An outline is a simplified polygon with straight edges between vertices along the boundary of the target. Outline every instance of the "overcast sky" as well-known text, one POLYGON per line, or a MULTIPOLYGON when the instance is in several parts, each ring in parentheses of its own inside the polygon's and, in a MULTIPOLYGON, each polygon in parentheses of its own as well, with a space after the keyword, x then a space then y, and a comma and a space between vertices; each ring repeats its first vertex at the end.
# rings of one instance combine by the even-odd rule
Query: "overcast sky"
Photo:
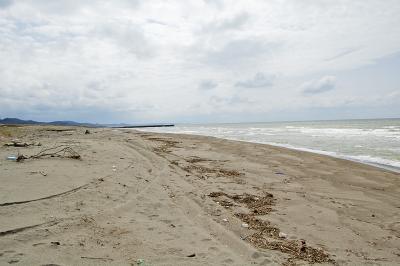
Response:
POLYGON ((44 121, 57 120, 69 120, 105 123, 128 122, 237 122, 357 118, 400 117, 400 0, 346 0, 239 1, 211 0, 176 1, 128 0, 101 1, 89 0, 0 0, 0 117, 17 117, 44 121))

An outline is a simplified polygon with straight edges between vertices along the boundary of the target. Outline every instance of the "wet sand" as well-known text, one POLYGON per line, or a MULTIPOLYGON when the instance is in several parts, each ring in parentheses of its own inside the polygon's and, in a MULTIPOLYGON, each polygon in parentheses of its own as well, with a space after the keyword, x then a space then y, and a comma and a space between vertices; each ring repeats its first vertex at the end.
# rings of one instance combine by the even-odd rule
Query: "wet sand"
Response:
POLYGON ((35 145, 25 147, 2 146, 16 136, 11 133, 0 137, 0 265, 137 265, 139 259, 145 260, 141 265, 357 265, 400 265, 400 174, 346 160, 273 146, 197 136, 148 133, 127 129, 89 129, 91 134, 84 134, 86 128, 68 128, 31 126, 17 129, 19 141, 35 145), (27 157, 37 154, 43 149, 67 145, 80 154, 80 159, 47 156, 15 162, 5 160, 6 156, 22 154, 27 157))

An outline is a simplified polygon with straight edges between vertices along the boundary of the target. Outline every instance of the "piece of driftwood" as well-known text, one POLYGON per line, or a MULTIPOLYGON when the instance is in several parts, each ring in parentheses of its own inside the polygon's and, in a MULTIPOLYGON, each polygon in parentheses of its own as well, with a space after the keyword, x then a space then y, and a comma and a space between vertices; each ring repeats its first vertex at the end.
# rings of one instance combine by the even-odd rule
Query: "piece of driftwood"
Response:
POLYGON ((13 141, 9 143, 5 143, 4 146, 11 147, 20 147, 37 146, 41 146, 41 143, 31 143, 15 141, 13 141))
POLYGON ((44 131, 53 132, 59 132, 72 131, 76 131, 76 129, 72 128, 60 128, 62 129, 56 128, 46 128, 48 129, 44 129, 44 131))
POLYGON ((18 155, 17 160, 15 161, 20 162, 27 159, 36 159, 46 157, 58 157, 63 158, 80 159, 81 157, 72 147, 64 145, 59 145, 61 146, 58 146, 41 150, 40 152, 34 155, 28 156, 22 155, 18 155))

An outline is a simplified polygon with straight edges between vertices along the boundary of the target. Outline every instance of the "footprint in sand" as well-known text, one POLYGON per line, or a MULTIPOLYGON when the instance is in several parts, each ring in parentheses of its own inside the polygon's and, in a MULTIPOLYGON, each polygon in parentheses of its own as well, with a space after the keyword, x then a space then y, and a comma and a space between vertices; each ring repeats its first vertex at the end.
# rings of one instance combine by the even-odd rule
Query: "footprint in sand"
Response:
POLYGON ((214 246, 208 248, 208 250, 209 252, 213 253, 217 253, 221 250, 217 247, 212 247, 214 246))
POLYGON ((19 263, 21 259, 24 255, 24 253, 16 253, 16 251, 12 250, 7 250, 2 253, 0 253, 1 254, 0 258, 1 257, 5 256, 8 263, 11 264, 19 263))
POLYGON ((229 258, 224 260, 223 259, 222 263, 229 265, 233 264, 235 262, 231 259, 229 258))

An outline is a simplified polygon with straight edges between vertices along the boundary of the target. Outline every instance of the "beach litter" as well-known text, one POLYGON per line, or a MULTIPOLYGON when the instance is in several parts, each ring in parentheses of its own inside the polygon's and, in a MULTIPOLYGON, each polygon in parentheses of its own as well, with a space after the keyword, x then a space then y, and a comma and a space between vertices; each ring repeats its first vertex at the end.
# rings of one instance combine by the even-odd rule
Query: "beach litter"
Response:
POLYGON ((136 263, 137 263, 137 265, 141 266, 145 266, 145 260, 143 259, 138 259, 136 263))
POLYGON ((187 256, 188 257, 195 257, 197 255, 194 253, 187 256))
POLYGON ((243 223, 240 225, 244 228, 249 228, 249 225, 247 223, 243 223))
POLYGON ((278 234, 279 238, 284 238, 284 239, 288 237, 289 236, 285 233, 281 232, 279 232, 279 236, 278 234))
POLYGON ((9 156, 8 155, 7 160, 13 161, 17 161, 17 158, 19 157, 15 156, 9 156))

